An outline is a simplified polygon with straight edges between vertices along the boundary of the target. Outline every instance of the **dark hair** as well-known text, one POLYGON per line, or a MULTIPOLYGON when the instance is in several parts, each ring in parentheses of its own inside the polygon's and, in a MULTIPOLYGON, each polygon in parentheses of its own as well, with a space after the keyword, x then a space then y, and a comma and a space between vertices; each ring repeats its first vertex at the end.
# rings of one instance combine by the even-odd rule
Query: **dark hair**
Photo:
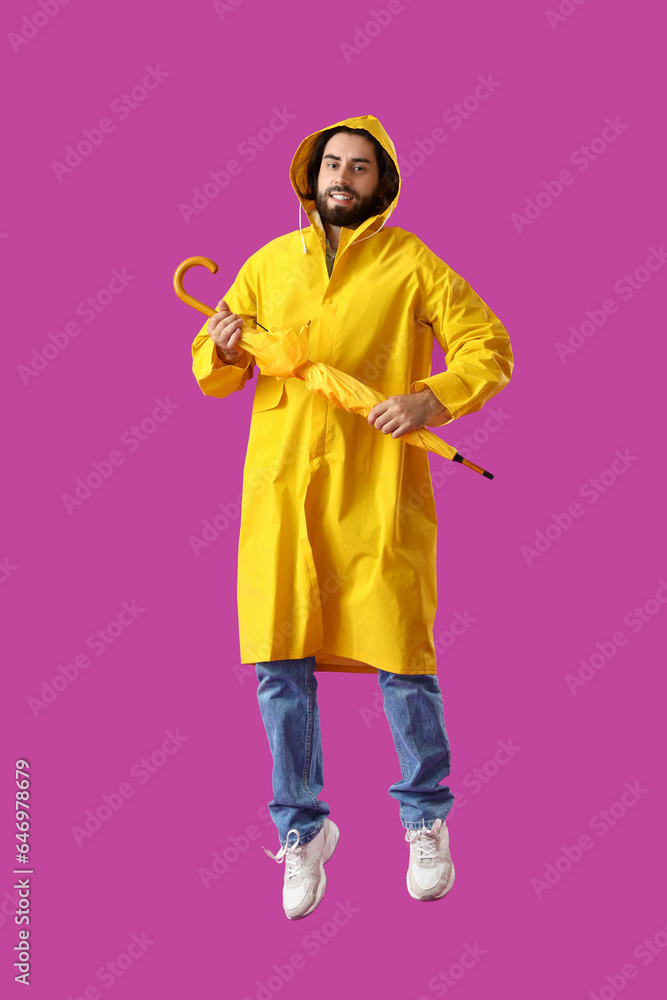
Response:
POLYGON ((318 178, 325 147, 328 142, 335 134, 342 132, 361 135, 370 140, 374 148, 378 170, 380 184, 378 198, 375 208, 375 214, 384 211, 395 198, 399 188, 399 176, 392 158, 385 150, 377 139, 368 131, 364 129, 355 129, 348 126, 335 126, 320 133, 315 143, 308 166, 306 178, 307 182, 307 191, 303 192, 297 188, 298 194, 306 200, 315 200, 318 178))

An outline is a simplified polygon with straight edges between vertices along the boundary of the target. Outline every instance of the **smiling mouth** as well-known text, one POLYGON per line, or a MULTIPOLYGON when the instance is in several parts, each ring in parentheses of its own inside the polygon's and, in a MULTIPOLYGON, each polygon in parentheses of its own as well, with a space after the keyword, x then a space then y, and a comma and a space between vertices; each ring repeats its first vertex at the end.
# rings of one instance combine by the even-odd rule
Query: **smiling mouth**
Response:
POLYGON ((353 196, 343 193, 339 192, 335 192, 328 196, 339 204, 347 204, 353 200, 353 196))

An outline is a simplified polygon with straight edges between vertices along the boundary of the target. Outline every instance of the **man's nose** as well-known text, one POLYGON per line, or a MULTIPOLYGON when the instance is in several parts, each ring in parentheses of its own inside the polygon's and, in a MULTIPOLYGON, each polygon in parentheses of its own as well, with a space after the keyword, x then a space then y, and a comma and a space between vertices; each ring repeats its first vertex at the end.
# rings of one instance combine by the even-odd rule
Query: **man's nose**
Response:
POLYGON ((342 164, 336 181, 342 186, 352 187, 352 182, 353 173, 351 167, 347 167, 342 164))

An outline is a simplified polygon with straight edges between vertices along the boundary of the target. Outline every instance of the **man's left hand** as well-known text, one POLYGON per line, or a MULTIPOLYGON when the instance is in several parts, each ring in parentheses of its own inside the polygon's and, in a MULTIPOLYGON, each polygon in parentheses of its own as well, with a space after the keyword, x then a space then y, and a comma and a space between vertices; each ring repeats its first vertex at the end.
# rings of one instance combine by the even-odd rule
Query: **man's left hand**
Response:
POLYGON ((407 432, 424 426, 438 416, 437 425, 441 424, 452 417, 445 406, 440 402, 431 389, 427 387, 421 391, 404 395, 389 396, 385 401, 375 404, 369 413, 367 420, 370 425, 395 438, 400 437, 407 432))

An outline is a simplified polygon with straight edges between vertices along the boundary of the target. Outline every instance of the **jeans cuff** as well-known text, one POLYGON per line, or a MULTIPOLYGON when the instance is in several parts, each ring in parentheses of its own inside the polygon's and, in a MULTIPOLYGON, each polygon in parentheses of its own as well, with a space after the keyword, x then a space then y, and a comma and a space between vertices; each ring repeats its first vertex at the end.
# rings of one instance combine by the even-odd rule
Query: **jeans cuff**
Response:
POLYGON ((402 822, 403 827, 408 830, 421 830, 423 826, 428 830, 430 830, 437 819, 441 819, 442 823, 445 823, 447 817, 435 817, 433 818, 424 818, 420 821, 411 823, 409 822, 402 822))
MULTIPOLYGON (((323 827, 324 822, 317 827, 313 829, 309 832, 302 835, 299 831, 299 846, 308 843, 317 836, 323 827)), ((287 841, 287 837, 284 841, 280 840, 280 846, 284 847, 287 841)), ((293 843, 293 838, 290 839, 293 843)))

